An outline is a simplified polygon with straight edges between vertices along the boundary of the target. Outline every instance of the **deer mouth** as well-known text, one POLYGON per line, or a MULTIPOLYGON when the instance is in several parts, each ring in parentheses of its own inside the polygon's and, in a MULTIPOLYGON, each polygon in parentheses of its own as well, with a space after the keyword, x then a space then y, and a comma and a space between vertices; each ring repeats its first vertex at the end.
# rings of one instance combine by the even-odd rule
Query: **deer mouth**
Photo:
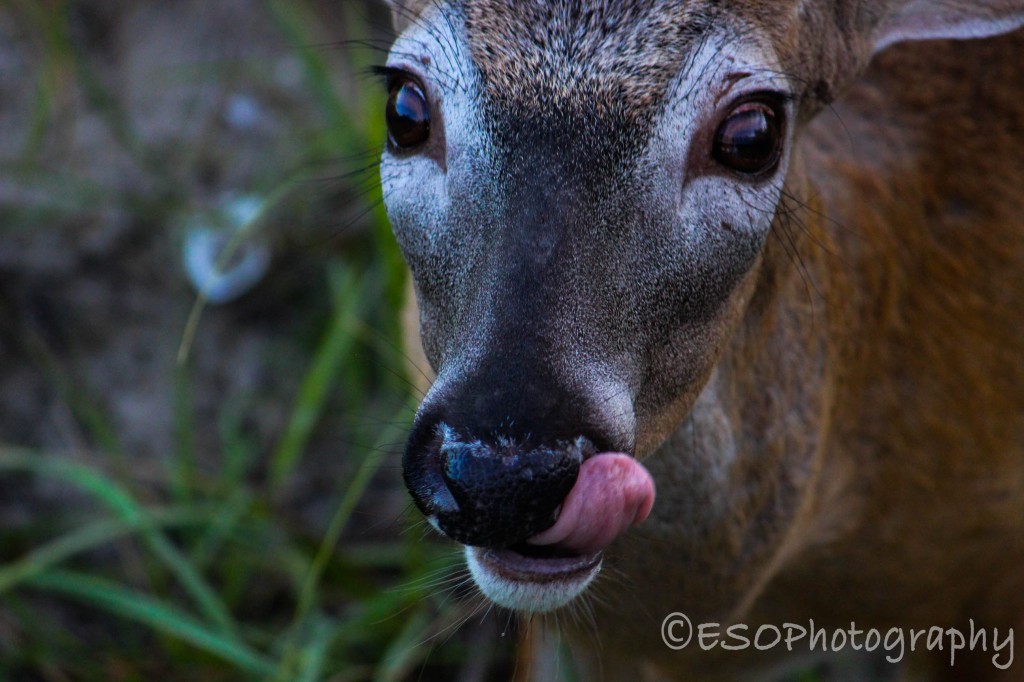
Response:
POLYGON ((501 578, 511 581, 544 583, 576 580, 586 574, 599 569, 603 555, 602 551, 579 555, 562 555, 547 548, 524 544, 511 548, 498 550, 490 549, 479 549, 476 555, 476 560, 486 565, 488 569, 501 578))
POLYGON ((520 545, 515 548, 497 549, 466 547, 466 560, 471 574, 483 594, 499 605, 518 611, 532 613, 549 612, 564 606, 584 592, 601 571, 603 552, 580 555, 557 556, 530 545, 520 545))
POLYGON ((655 498, 654 482, 647 470, 631 456, 619 453, 604 453, 588 458, 582 465, 577 481, 563 503, 555 523, 545 531, 513 547, 500 549, 466 547, 466 558, 471 574, 483 593, 497 604, 515 610, 529 612, 546 612, 562 607, 584 592, 600 571, 605 548, 617 537, 649 515, 655 498))

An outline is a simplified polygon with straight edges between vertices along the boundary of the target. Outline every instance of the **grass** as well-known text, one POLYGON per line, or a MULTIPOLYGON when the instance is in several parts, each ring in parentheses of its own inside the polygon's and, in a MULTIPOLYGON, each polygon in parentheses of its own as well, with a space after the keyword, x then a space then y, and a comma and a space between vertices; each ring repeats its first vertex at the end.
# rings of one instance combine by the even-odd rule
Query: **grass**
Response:
MULTIPOLYGON (((352 248, 324 251, 319 279, 308 285, 325 293, 326 311, 297 325, 296 334, 308 348, 308 361, 290 399, 278 406, 280 425, 266 441, 251 435, 255 398, 225 396, 211 425, 201 413, 203 369, 195 362, 191 342, 203 333, 208 309, 198 297, 191 318, 181 324, 179 361, 168 370, 174 436, 156 467, 126 448, 105 396, 75 372, 74 353, 28 324, 18 327, 19 342, 54 394, 67 406, 82 447, 57 449, 16 443, 0 432, 0 480, 58 488, 65 504, 36 510, 27 522, 0 530, 0 680, 359 680, 452 679, 469 657, 492 656, 500 665, 507 651, 467 653, 461 637, 451 635, 467 607, 436 586, 458 575, 452 549, 422 541, 422 532, 402 532, 411 519, 371 519, 357 515, 381 486, 398 485, 392 457, 409 424, 411 396, 403 370, 397 316, 406 274, 380 204, 379 189, 358 175, 348 181, 364 209, 367 235, 352 248), (327 420, 351 435, 345 470, 312 523, 296 507, 304 478, 317 477, 327 420), (209 456, 196 433, 211 428, 219 435, 220 451, 209 456)), ((120 92, 97 70, 96 59, 74 34, 79 2, 17 0, 3 10, 42 57, 16 155, 1 160, 0 173, 32 197, 6 208, 0 239, 108 205, 153 225, 167 225, 199 200, 150 145, 120 92), (146 179, 145 190, 123 190, 67 170, 46 156, 62 99, 72 92, 99 118, 109 139, 146 179)), ((373 83, 337 77, 339 65, 356 74, 376 55, 364 50, 339 51, 336 42, 372 34, 364 2, 340 3, 347 36, 323 34, 322 4, 267 0, 257 4, 294 55, 317 125, 296 131, 294 156, 259 174, 261 195, 274 198, 270 210, 287 214, 316 183, 321 168, 337 166, 337 159, 372 159, 383 139, 382 94, 373 83), (342 97, 339 82, 356 90, 357 97, 342 97)))

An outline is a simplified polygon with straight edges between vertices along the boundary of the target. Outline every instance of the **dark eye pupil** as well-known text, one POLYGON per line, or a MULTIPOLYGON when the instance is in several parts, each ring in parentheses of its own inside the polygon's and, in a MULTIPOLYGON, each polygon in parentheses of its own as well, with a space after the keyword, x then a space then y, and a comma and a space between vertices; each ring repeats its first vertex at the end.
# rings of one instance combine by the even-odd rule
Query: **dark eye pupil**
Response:
POLYGON ((390 138, 395 145, 401 148, 409 148, 417 146, 425 142, 429 136, 429 106, 421 90, 412 82, 407 81, 397 83, 391 88, 386 109, 386 119, 390 138))
POLYGON ((781 150, 781 135, 780 124, 777 116, 771 107, 758 103, 749 103, 738 106, 721 125, 716 134, 713 155, 717 161, 737 171, 748 174, 761 173, 771 168, 778 160, 781 150))

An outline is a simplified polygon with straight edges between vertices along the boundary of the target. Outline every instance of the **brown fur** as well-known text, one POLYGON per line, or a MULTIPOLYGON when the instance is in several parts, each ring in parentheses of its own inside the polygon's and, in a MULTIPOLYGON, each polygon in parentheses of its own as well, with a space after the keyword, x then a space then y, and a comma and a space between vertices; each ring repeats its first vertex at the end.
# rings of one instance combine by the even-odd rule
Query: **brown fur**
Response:
MULTIPOLYGON (((773 233, 746 285, 752 298, 688 421, 648 463, 659 484, 655 515, 613 547, 594 613, 601 646, 594 648, 590 629, 569 630, 589 679, 735 679, 751 665, 771 665, 782 651, 721 655, 668 651, 659 638, 660 619, 670 611, 728 614, 733 623, 815 622, 820 626, 965 627, 969 617, 984 627, 1024 628, 1024 249, 1024 33, 972 42, 941 41, 897 46, 877 57, 865 75, 850 83, 867 61, 864 39, 841 41, 879 20, 865 5, 854 11, 813 7, 803 21, 778 21, 778 2, 743 2, 742 14, 776 35, 784 65, 806 85, 804 120, 844 93, 802 132, 786 185, 792 198, 781 207, 773 233), (728 432, 758 460, 738 459, 721 499, 687 499, 688 467, 708 466, 717 440, 728 432), (729 522, 706 529, 706 544, 691 553, 676 536, 678 518, 701 522, 701 507, 727 506, 729 522), (725 412, 707 396, 712 389, 725 398, 725 412)), ((531 9, 509 18, 506 3, 483 0, 466 4, 490 85, 526 97, 529 72, 571 74, 576 64, 544 62, 544 36, 524 34, 512 45, 493 42, 526 26, 549 26, 555 19, 531 9)), ((1003 674, 988 664, 992 652, 971 658, 962 651, 956 667, 917 658, 917 668, 936 679, 1023 680, 1024 660, 1003 674)), ((641 70, 617 63, 633 76, 619 84, 648 105, 657 98, 654 83, 673 67, 668 63, 641 70)), ((543 663, 549 639, 535 637, 533 653, 543 663)), ((636 39, 660 41, 657 22, 636 39)))
POLYGON ((691 44, 703 18, 702 11, 686 0, 627 0, 606 0, 587 4, 585 11, 565 3, 510 3, 504 0, 478 0, 465 3, 466 25, 477 64, 481 65, 489 96, 507 101, 519 101, 524 108, 539 108, 567 102, 604 109, 619 107, 635 114, 650 112, 664 97, 666 82, 678 71, 687 47, 691 44))
MULTIPOLYGON (((650 562, 651 548, 665 529, 642 526, 625 539, 615 568, 637 585, 679 585, 671 596, 636 589, 622 596, 654 614, 680 609, 715 597, 687 590, 686 570, 711 570, 749 587, 747 600, 731 616, 736 623, 777 623, 812 618, 821 626, 966 627, 969 618, 990 628, 1024 627, 1024 405, 1024 156, 1011 152, 1024 142, 1024 72, 1019 65, 1024 33, 983 42, 914 44, 891 49, 830 113, 822 114, 803 140, 805 176, 816 180, 796 195, 819 198, 810 208, 799 208, 766 249, 758 295, 739 334, 718 365, 738 396, 751 444, 780 429, 808 429, 767 438, 763 456, 784 461, 786 448, 820 439, 810 465, 762 489, 809 482, 811 491, 766 574, 730 577, 736 566, 650 562), (786 407, 786 394, 807 397, 802 413, 786 407)), ((714 664, 664 649, 650 622, 625 622, 613 609, 598 615, 609 670, 645 651, 661 674, 695 665, 710 680, 715 665, 726 680, 751 662, 733 653, 714 664)), ((990 665, 991 652, 971 657, 961 652, 956 668, 939 661, 929 670, 937 680, 1024 679, 1019 661, 1005 674, 990 665)), ((734 527, 718 529, 724 541, 742 543, 760 503, 738 504, 734 527)), ((675 482, 661 471, 657 473, 662 496, 675 482)), ((790 184, 802 182, 791 170, 790 184)))

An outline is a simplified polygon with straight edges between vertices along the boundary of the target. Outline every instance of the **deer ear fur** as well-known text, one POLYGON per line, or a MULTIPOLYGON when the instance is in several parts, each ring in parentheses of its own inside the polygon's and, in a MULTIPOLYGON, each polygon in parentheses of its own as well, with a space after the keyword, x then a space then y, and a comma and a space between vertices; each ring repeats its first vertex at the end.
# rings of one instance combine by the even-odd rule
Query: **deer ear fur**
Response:
POLYGON ((938 39, 965 39, 982 38, 1012 31, 1024 25, 1024 0, 903 0, 892 3, 888 15, 880 22, 874 37, 874 48, 876 52, 896 43, 906 41, 938 39))
POLYGON ((391 9, 392 21, 396 33, 400 34, 413 22, 430 0, 384 0, 385 4, 391 9))

